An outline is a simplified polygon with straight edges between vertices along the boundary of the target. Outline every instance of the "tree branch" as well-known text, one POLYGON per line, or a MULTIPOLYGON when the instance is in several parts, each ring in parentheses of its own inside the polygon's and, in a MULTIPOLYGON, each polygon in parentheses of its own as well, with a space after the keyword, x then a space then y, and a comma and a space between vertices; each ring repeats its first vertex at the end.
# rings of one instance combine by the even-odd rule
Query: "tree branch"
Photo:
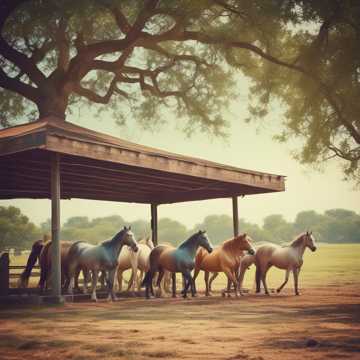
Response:
POLYGON ((116 76, 115 76, 111 82, 109 87, 105 95, 102 96, 97 94, 93 91, 89 89, 82 87, 80 83, 74 86, 74 90, 78 95, 86 97, 90 101, 103 104, 107 104, 109 101, 114 92, 116 91, 120 93, 121 90, 117 89, 116 87, 116 83, 118 80, 116 76))
POLYGON ((0 87, 14 92, 19 94, 35 103, 37 103, 39 99, 38 94, 38 89, 31 86, 20 81, 19 79, 9 77, 0 67, 0 87))

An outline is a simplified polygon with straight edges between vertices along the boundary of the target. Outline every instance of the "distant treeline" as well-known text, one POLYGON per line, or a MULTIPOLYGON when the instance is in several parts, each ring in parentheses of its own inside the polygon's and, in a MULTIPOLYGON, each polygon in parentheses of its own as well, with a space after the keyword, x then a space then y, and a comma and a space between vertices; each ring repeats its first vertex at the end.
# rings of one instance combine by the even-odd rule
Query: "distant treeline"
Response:
MULTIPOLYGON (((262 242, 267 241, 277 243, 285 243, 291 241, 294 236, 303 231, 312 230, 318 242, 337 243, 360 243, 360 214, 344 209, 333 209, 321 214, 314 211, 305 211, 298 213, 294 222, 287 222, 282 215, 275 214, 266 217, 262 226, 240 219, 240 231, 248 233, 255 241, 262 242)), ((86 217, 71 217, 63 225, 61 231, 61 239, 73 241, 81 240, 93 243, 97 243, 111 237, 125 225, 131 225, 137 239, 151 234, 149 221, 141 220, 130 222, 118 215, 90 219, 86 217)), ((0 250, 9 248, 22 249, 29 249, 35 240, 42 238, 43 234, 50 234, 50 219, 39 226, 34 225, 18 208, 12 206, 6 207, 0 207, 0 250)), ((188 229, 185 225, 173 219, 163 218, 159 220, 159 242, 165 242, 177 244, 183 241, 191 234, 199 229, 206 230, 213 244, 217 244, 232 236, 233 227, 232 218, 227 215, 210 215, 192 229, 188 229)))

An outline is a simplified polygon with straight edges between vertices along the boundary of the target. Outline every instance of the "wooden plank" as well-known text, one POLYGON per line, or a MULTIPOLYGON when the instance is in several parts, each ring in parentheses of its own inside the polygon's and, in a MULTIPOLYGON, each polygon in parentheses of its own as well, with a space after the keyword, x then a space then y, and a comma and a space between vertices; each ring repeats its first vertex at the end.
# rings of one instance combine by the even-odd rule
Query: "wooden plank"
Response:
POLYGON ((65 154, 75 155, 100 160, 129 165, 141 168, 149 168, 171 173, 180 174, 185 174, 206 179, 218 180, 226 182, 249 185, 270 190, 279 191, 284 190, 283 178, 266 174, 262 175, 258 175, 252 172, 247 173, 245 172, 230 170, 223 168, 194 164, 189 162, 155 156, 98 144, 93 144, 81 141, 71 140, 64 137, 60 138, 55 135, 48 135, 47 140, 46 149, 59 152, 65 154))
POLYGON ((12 138, 5 138, 0 140, 0 152, 1 156, 11 154, 22 152, 33 149, 40 149, 45 148, 46 140, 46 134, 45 130, 40 132, 30 134, 26 134, 16 138, 10 137, 12 138))

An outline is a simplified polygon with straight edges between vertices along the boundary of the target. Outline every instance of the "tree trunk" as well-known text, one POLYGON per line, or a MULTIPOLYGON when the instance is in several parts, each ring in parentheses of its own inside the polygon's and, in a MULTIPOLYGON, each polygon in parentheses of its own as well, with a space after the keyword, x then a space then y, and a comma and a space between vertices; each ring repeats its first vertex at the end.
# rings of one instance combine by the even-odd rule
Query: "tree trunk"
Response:
POLYGON ((46 84, 43 89, 40 89, 41 93, 40 99, 37 105, 39 113, 39 118, 43 118, 49 116, 55 116, 65 121, 66 115, 66 110, 68 105, 68 101, 70 92, 68 92, 63 89, 58 89, 50 84, 46 84))

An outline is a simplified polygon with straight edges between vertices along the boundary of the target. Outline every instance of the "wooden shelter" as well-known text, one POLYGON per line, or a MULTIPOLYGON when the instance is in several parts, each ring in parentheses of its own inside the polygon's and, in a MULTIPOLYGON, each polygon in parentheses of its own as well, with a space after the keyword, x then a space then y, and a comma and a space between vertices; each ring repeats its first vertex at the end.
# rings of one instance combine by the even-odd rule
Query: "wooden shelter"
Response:
POLYGON ((60 221, 60 199, 76 198, 151 204, 151 219, 153 239, 157 243, 157 206, 161 204, 220 198, 233 198, 234 235, 238 234, 238 207, 237 196, 284 191, 284 176, 277 175, 242 169, 196 158, 184 156, 136 144, 83 128, 53 117, 48 117, 34 122, 6 129, 0 131, 0 199, 25 198, 48 198, 52 200, 52 238, 54 243, 53 250, 53 295, 60 298, 60 264, 59 243, 60 221))

